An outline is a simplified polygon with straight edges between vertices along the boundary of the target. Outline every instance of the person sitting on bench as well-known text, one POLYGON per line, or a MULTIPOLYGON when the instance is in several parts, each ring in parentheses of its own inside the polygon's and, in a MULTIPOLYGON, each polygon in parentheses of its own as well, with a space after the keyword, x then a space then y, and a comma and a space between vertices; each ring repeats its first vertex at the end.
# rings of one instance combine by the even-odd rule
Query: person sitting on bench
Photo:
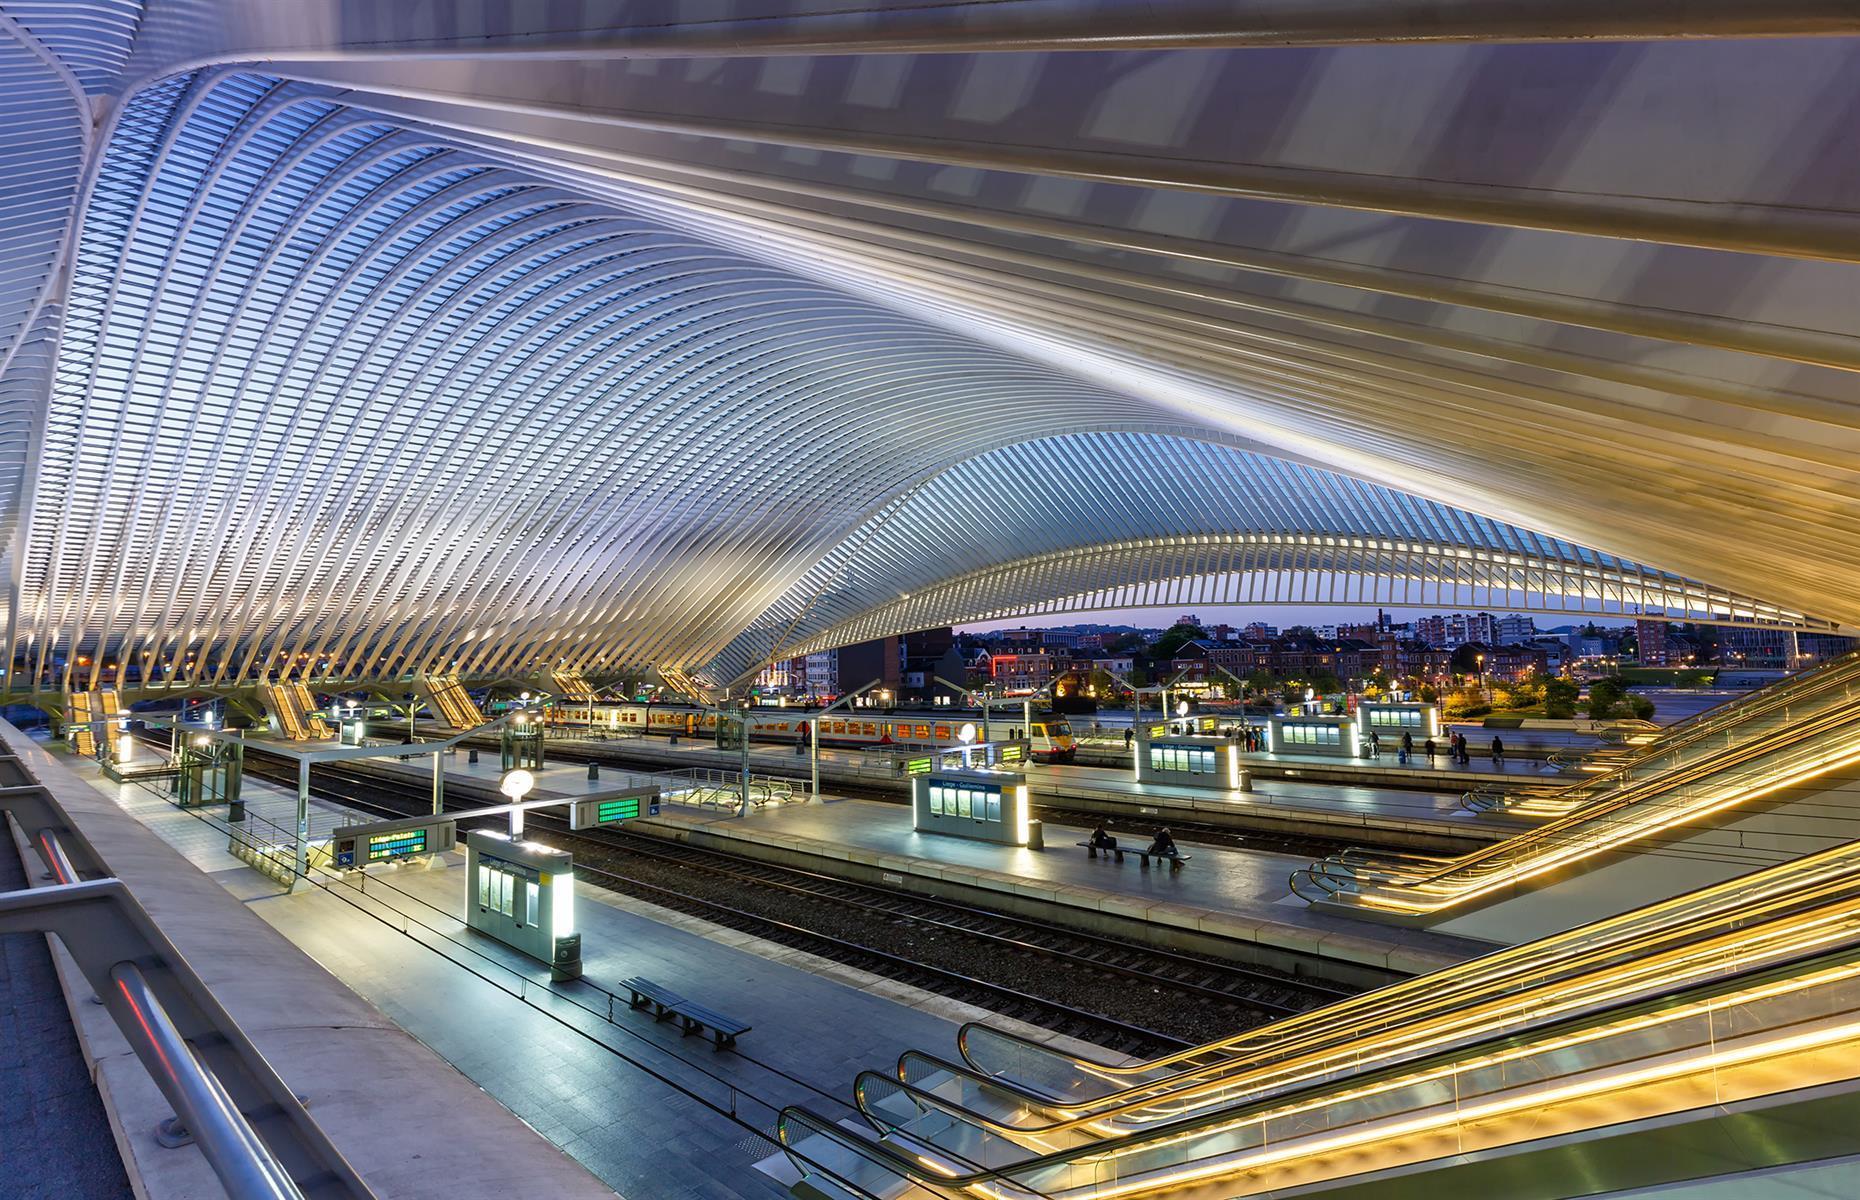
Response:
POLYGON ((1118 844, 1117 839, 1113 836, 1108 834, 1103 823, 1099 822, 1090 833, 1089 840, 1089 847, 1095 850, 1116 851, 1118 844))
POLYGON ((1148 855, 1160 857, 1175 858, 1179 857, 1179 851, 1168 829, 1164 827, 1159 829, 1154 839, 1146 851, 1148 855))

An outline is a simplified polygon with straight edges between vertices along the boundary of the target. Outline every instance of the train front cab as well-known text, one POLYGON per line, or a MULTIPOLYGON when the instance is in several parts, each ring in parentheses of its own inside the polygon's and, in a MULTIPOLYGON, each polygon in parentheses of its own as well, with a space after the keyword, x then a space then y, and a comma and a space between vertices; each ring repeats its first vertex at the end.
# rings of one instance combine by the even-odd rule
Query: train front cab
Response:
POLYGON ((1035 761, 1043 763, 1072 763, 1077 756, 1077 746, 1068 723, 1056 716, 1036 720, 1029 726, 1028 733, 1031 744, 1031 755, 1035 761))

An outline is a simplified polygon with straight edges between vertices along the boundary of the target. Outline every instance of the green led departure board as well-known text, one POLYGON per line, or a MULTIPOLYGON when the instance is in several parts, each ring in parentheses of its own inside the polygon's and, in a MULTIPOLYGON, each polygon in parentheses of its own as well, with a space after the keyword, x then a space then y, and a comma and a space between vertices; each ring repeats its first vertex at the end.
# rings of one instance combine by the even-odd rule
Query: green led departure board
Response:
POLYGON ((597 822, 606 823, 635 818, 640 815, 640 797, 629 797, 599 802, 597 809, 597 822))
POLYGON ((369 836, 367 861, 375 861, 426 852, 428 831, 424 828, 369 836))
POLYGON ((908 774, 913 776, 930 773, 932 766, 932 760, 928 758, 909 759, 906 765, 908 774))

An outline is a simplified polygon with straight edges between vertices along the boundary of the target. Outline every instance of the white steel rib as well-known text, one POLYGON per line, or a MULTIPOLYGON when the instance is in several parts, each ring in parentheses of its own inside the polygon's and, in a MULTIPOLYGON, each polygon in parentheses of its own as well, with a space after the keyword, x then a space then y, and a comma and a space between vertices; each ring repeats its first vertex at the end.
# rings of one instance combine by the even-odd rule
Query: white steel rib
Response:
POLYGON ((1176 27, 1138 28, 1108 5, 1006 2, 963 15, 917 4, 856 16, 836 2, 738 6, 725 23, 673 2, 647 27, 624 5, 339 5, 330 0, 0 2, 0 498, 11 692, 93 686, 126 663, 143 679, 238 685, 262 677, 365 680, 438 670, 478 677, 669 667, 732 683, 770 658, 951 621, 1160 604, 1315 603, 1471 606, 1821 628, 1860 622, 1860 432, 1850 384, 1860 366, 1860 205, 1842 171, 1860 127, 1860 53, 1825 7, 1616 4, 1582 22, 1464 3, 1331 7, 1325 21, 1267 31, 1222 5, 1181 5, 1176 27))

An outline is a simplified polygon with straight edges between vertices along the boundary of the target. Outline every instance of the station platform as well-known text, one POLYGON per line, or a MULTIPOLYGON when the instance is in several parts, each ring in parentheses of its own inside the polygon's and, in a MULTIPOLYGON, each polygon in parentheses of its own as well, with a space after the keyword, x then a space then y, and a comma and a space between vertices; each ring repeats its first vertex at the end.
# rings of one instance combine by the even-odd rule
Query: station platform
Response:
MULTIPOLYGON (((1390 776, 1366 767, 1355 773, 1358 783, 1310 781, 1299 778, 1256 780, 1251 792, 1136 783, 1127 771, 1072 764, 1032 764, 1026 777, 1033 802, 1132 817, 1205 821, 1243 829, 1303 835, 1427 853, 1457 853, 1509 836, 1531 824, 1499 813, 1471 814, 1460 803, 1474 779, 1466 775, 1439 777, 1456 786, 1433 790, 1379 783, 1390 776)), ((702 739, 681 738, 676 746, 661 738, 552 739, 545 753, 562 751, 624 762, 620 770, 657 771, 740 769, 741 756, 720 751, 702 739)), ((821 788, 830 795, 838 788, 905 795, 909 783, 889 757, 854 750, 828 749, 821 751, 821 788)), ((752 773, 790 780, 802 795, 809 777, 808 758, 785 748, 757 748, 749 755, 752 773)), ((585 764, 552 776, 549 785, 573 788, 572 770, 585 771, 585 764)), ((482 775, 486 761, 495 777, 496 757, 482 753, 476 771, 482 775)), ((446 771, 467 770, 462 753, 449 760, 446 771)), ((601 787, 616 786, 603 765, 601 787)), ((1410 774, 1400 778, 1403 783, 1420 777, 1410 774)))
MULTIPOLYGON (((1581 776, 1550 766, 1544 759, 1508 756, 1495 765, 1485 751, 1476 749, 1466 767, 1453 763, 1443 749, 1431 764, 1419 750, 1403 765, 1392 748, 1373 758, 1345 758, 1332 755, 1255 752, 1242 754, 1243 763, 1254 777, 1321 780, 1461 793, 1472 787, 1523 787, 1570 782, 1581 776)), ((1115 743, 1081 743, 1078 765, 1128 770, 1131 765, 1131 751, 1115 743)))
MULTIPOLYGON (((953 1048, 957 1028, 980 1019, 1063 1048, 1106 1056, 1110 1051, 639 901, 578 882, 576 920, 583 937, 584 980, 552 986, 547 967, 465 928, 463 853, 435 855, 434 866, 388 866, 343 876, 318 871, 316 884, 289 893, 227 853, 223 808, 180 810, 150 785, 112 785, 89 762, 66 760, 93 789, 92 803, 120 808, 199 869, 174 872, 204 882, 238 913, 256 916, 315 962, 283 949, 369 1014, 368 1020, 405 1038, 450 1081, 414 1107, 445 1142, 430 1153, 433 1187, 381 1192, 399 1197, 516 1194, 778 1200, 790 1196, 782 1180, 757 1167, 779 1151, 764 1135, 783 1103, 843 1108, 844 1081, 861 1066, 919 1046, 953 1048), (722 1053, 612 999, 619 980, 639 974, 754 1024, 733 1053, 722 1053), (511 1159, 500 1172, 474 1172, 462 1186, 456 1131, 488 1129, 491 1152, 511 1159), (580 1177, 560 1183, 544 1168, 530 1173, 521 1147, 504 1146, 484 1106, 580 1177), (453 1103, 449 1089, 469 1091, 476 1103, 453 1103)), ((241 792, 250 814, 294 821, 295 792, 247 774, 241 792)), ((494 753, 471 765, 461 753, 447 780, 492 790, 500 773, 494 753)), ((544 794, 585 794, 586 765, 562 765, 543 772, 544 794)), ((380 817, 311 797, 313 829, 380 817)), ((400 1075, 351 1081, 375 1103, 425 1082, 400 1075)), ((367 760, 430 782, 428 766, 391 757, 367 760)), ((324 1019, 313 1002, 291 1019, 324 1019)), ((618 772, 602 770, 609 791, 618 772)), ((404 1140, 410 1131, 386 1122, 404 1140)))
MULTIPOLYGON (((830 798, 762 808, 745 817, 715 810, 666 805, 658 817, 629 822, 627 829, 782 861, 802 861, 821 872, 938 894, 956 890, 1092 915, 1080 924, 1104 925, 1107 931, 1132 936, 1147 928, 1167 944, 1199 943, 1219 951, 1363 985, 1430 971, 1490 950, 1492 943, 1382 925, 1314 911, 1289 893, 1288 875, 1309 861, 1293 855, 1182 843, 1192 860, 1177 870, 1141 867, 1136 857, 1091 859, 1076 843, 1087 838, 1086 828, 1046 824, 1043 851, 912 831, 908 810, 892 803, 830 798)), ((1154 823, 1118 835, 1123 845, 1142 847, 1154 823)))
MULTIPOLYGON (((992 1024, 1014 1024, 952 1002, 932 1006, 866 989, 846 967, 849 983, 655 919, 661 909, 578 882, 576 916, 583 939, 584 978, 571 984, 549 984, 547 968, 464 928, 464 856, 448 852, 446 869, 405 868, 371 872, 360 887, 334 884, 264 904, 260 915, 337 976, 623 1196, 673 1200, 789 1200, 782 1181, 756 1167, 780 1150, 766 1135, 781 1105, 799 1103, 850 1120, 845 1081, 873 1061, 894 1061, 906 1049, 932 1047, 952 1053, 961 1021, 985 1016, 992 1024), (727 1054, 629 1007, 618 981, 640 975, 754 1025, 727 1054)), ((553 1196, 546 1188, 516 1193, 553 1196)))
MULTIPOLYGON (((613 1192, 269 927, 256 913, 281 895, 276 885, 229 855, 221 832, 217 863, 202 840, 184 853, 125 808, 153 795, 144 785, 112 783, 91 762, 52 752, 13 727, 0 723, 0 743, 27 765, 277 1071, 306 1102, 319 1125, 379 1195, 416 1200, 456 1200, 464 1177, 485 1195, 541 1194, 591 1200, 613 1192), (468 1139, 446 1135, 460 1128, 473 1131, 468 1139)), ((138 1196, 160 1199, 220 1196, 223 1192, 197 1148, 163 1149, 149 1132, 172 1112, 102 1008, 72 1005, 84 1050, 138 1196)), ((207 828, 202 818, 153 797, 191 827, 207 828)))
POLYGON ((1339 783, 1309 783, 1297 780, 1255 779, 1249 791, 1137 782, 1128 773, 1067 763, 1035 766, 1028 771, 1029 794, 1038 802, 1162 820, 1204 820, 1213 815, 1246 818, 1242 823, 1255 828, 1426 850, 1465 850, 1466 844, 1499 841, 1530 825, 1504 815, 1471 813, 1461 806, 1461 792, 1439 792, 1339 783))

